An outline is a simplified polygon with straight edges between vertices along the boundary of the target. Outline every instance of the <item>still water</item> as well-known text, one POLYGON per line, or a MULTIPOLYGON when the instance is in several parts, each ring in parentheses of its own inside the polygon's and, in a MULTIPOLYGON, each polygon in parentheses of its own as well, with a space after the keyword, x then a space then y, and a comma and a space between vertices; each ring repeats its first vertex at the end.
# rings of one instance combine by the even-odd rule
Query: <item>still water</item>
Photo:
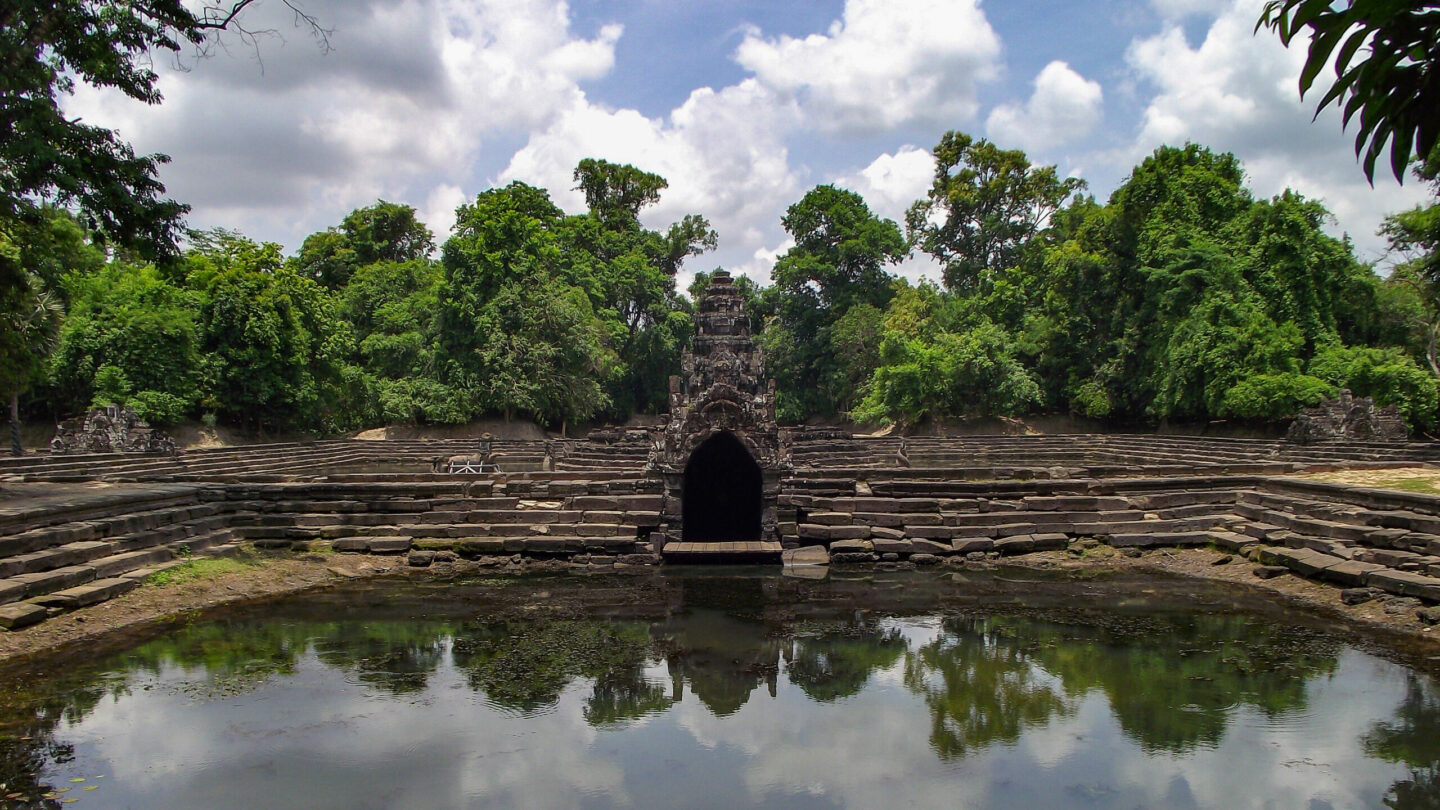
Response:
POLYGON ((820 582, 709 572, 628 577, 501 580, 433 585, 370 583, 221 612, 141 639, 107 644, 0 676, 0 807, 209 808, 691 807, 858 808, 1434 808, 1440 805, 1440 693, 1427 655, 1357 649, 1318 618, 1204 584, 1147 580, 1062 581, 1027 575, 905 574, 820 582))

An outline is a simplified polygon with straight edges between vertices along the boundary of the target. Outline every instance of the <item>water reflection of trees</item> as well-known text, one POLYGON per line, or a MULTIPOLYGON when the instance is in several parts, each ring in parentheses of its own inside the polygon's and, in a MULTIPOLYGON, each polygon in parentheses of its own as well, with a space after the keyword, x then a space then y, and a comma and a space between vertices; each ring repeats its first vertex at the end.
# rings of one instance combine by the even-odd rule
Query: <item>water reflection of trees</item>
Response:
POLYGON ((1339 644, 1312 631, 1243 617, 1216 615, 1198 615, 1166 621, 1144 620, 1113 624, 1058 625, 1031 623, 1016 624, 1045 670, 1060 678, 1068 695, 1077 695, 1093 689, 1103 691, 1124 732, 1146 749, 1179 752, 1220 742, 1235 707, 1245 704, 1271 717, 1305 709, 1308 683, 1315 676, 1332 673, 1338 661, 1339 644))
POLYGON ((906 655, 905 683, 924 698, 932 713, 932 744, 943 757, 958 756, 993 743, 1013 743, 1026 728, 1069 714, 1080 696, 1095 689, 1104 693, 1123 731, 1147 750, 1178 752, 1219 742, 1237 705, 1248 705, 1270 716, 1305 709, 1308 680, 1335 670, 1339 645, 1310 631, 1231 616, 1196 616, 1174 621, 1138 620, 1063 625, 1016 617, 952 618, 944 621, 942 636, 906 655))
POLYGON ((941 636, 905 655, 904 684, 922 697, 932 713, 930 744, 942 758, 955 758, 994 743, 1014 743, 1026 728, 1070 712, 1071 706, 1053 679, 1048 677, 1036 662, 1036 641, 1018 627, 996 619, 952 618, 945 621, 941 636))
POLYGON ((865 616, 850 621, 800 628, 784 650, 787 678, 813 700, 828 702, 852 696, 860 692, 875 671, 893 666, 907 651, 908 643, 898 627, 884 627, 876 618, 865 616))
POLYGON ((1403 764, 1412 770, 1407 778, 1395 782, 1385 800, 1385 805, 1396 810, 1440 810, 1440 698, 1433 686, 1412 675, 1407 682, 1405 697, 1397 708, 1395 718, 1391 721, 1378 724, 1362 739, 1366 752, 1372 756, 1403 764))
POLYGON ((596 689, 589 709, 599 722, 609 723, 655 710, 660 704, 655 692, 645 684, 643 670, 650 653, 650 633, 643 623, 590 620, 542 620, 464 626, 454 638, 452 652, 456 666, 467 674, 470 687, 484 692, 493 704, 516 711, 532 712, 555 704, 564 688, 576 677, 594 678, 596 689))

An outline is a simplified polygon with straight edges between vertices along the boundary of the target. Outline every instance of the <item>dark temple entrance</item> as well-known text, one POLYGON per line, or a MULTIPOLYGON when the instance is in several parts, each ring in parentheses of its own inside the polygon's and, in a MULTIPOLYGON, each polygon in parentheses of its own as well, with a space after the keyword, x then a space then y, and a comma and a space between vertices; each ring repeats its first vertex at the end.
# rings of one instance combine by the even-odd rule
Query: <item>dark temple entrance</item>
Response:
POLYGON ((682 493, 683 539, 688 542, 743 541, 759 541, 762 535, 762 474, 759 466, 742 443, 732 433, 721 431, 708 438, 693 451, 685 468, 682 493))

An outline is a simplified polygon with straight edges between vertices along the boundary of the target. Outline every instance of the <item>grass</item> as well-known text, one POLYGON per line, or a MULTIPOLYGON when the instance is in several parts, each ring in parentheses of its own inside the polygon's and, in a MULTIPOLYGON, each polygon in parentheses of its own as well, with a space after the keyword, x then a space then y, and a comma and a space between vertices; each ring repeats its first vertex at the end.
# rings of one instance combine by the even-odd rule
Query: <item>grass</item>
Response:
POLYGON ((164 587, 195 581, 214 578, 228 574, 247 571, 256 567, 259 562, 249 557, 224 557, 222 558, 197 558, 188 560, 177 566, 153 573, 145 579, 147 584, 164 587))
POLYGON ((1433 479, 1423 478, 1396 478, 1378 482, 1377 486, 1424 494, 1440 495, 1440 489, 1433 479))

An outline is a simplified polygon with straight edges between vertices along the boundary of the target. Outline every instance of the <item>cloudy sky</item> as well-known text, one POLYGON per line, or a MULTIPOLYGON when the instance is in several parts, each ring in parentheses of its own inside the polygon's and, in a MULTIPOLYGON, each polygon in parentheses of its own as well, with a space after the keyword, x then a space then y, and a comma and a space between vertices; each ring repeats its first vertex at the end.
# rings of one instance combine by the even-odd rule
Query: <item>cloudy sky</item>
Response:
MULTIPOLYGON (((1379 258, 1384 244, 1373 234, 1382 216, 1420 202, 1424 189, 1385 177, 1368 187, 1333 111, 1312 123, 1313 105, 1296 97, 1301 52, 1287 52, 1269 32, 1251 33, 1263 0, 570 0, 297 0, 333 32, 325 54, 277 0, 263 0, 245 18, 247 28, 275 30, 254 48, 230 39, 209 59, 157 62, 165 103, 148 108, 104 91, 80 88, 68 111, 117 129, 140 150, 172 155, 162 174, 172 196, 193 206, 192 227, 228 226, 295 251, 305 236, 380 198, 412 204, 443 241, 458 205, 486 189, 517 179, 544 187, 569 212, 584 210, 570 173, 584 156, 632 164, 667 177, 671 186, 645 221, 658 229, 690 212, 706 215, 721 235, 719 251, 690 261, 690 270, 723 266, 765 281, 775 256, 788 248, 779 217, 812 186, 829 182, 860 192, 878 213, 896 219, 927 188, 933 164, 928 150, 948 128, 971 132, 1087 180, 1101 200, 1155 147, 1192 140, 1241 157, 1256 195, 1272 196, 1287 186, 1324 201, 1365 258, 1379 258)), ((926 272, 917 260, 906 274, 926 272)))

